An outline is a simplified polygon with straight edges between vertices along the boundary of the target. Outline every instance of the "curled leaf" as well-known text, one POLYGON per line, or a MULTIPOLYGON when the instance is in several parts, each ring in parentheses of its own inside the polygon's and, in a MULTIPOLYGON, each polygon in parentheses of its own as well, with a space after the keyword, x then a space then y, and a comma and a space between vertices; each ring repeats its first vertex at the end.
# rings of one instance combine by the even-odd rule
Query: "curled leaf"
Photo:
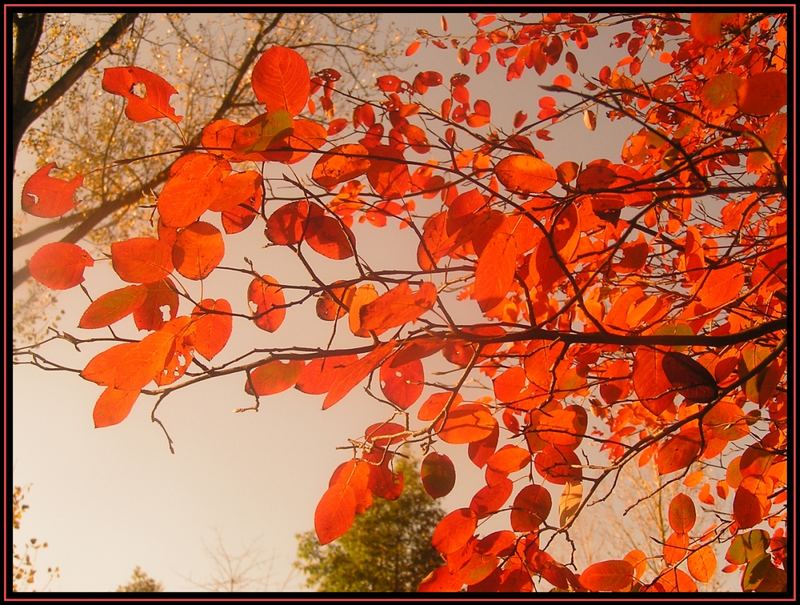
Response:
POLYGON ((167 118, 176 123, 182 121, 182 116, 177 116, 173 107, 169 104, 169 100, 172 95, 177 93, 176 89, 160 76, 144 68, 133 66, 105 68, 102 83, 103 89, 113 94, 118 94, 127 100, 125 111, 126 116, 130 119, 137 122, 144 122, 156 119, 167 118), (144 90, 143 94, 137 94, 137 85, 143 85, 144 90))

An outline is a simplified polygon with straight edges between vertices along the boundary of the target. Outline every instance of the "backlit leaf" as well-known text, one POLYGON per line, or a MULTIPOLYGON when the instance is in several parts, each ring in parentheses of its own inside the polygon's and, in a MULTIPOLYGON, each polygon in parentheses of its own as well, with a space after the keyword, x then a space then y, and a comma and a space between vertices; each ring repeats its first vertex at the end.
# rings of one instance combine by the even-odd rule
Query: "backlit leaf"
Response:
POLYGON ((475 283, 474 294, 482 311, 485 312, 493 308, 505 298, 514 281, 514 274, 516 266, 516 241, 512 233, 500 229, 492 236, 478 260, 475 276, 475 283))
POLYGON ((394 346, 394 341, 390 341, 379 345, 372 351, 351 365, 347 371, 339 373, 330 388, 326 397, 323 402, 323 409, 327 409, 339 401, 374 370, 392 350, 394 346))
POLYGON ((694 526, 696 518, 696 513, 694 503, 690 497, 683 493, 679 493, 670 501, 668 517, 670 525, 675 532, 682 533, 688 533, 694 526))
POLYGON ((325 492, 317 506, 314 517, 316 534, 321 545, 327 544, 346 533, 351 526, 355 518, 357 505, 355 494, 353 488, 346 484, 336 483, 325 492))
POLYGON ((123 421, 129 414, 134 404, 140 393, 138 390, 130 391, 119 390, 112 387, 107 387, 96 402, 93 411, 94 428, 100 428, 114 425, 123 421))
POLYGON ((758 524, 763 518, 760 501, 757 496, 744 487, 740 485, 736 492, 733 503, 733 516, 739 527, 744 529, 752 527, 758 524))
POLYGON ((160 217, 164 224, 171 227, 185 227, 197 221, 204 212, 215 202, 223 188, 223 182, 230 172, 230 164, 214 155, 194 152, 184 155, 170 167, 169 177, 158 197, 157 204, 160 217))
POLYGON ((476 514, 479 518, 483 518, 501 509, 510 496, 513 490, 513 483, 510 479, 506 477, 491 485, 487 485, 483 487, 474 494, 469 506, 476 514))
POLYGON ((665 474, 686 468, 697 458, 700 452, 701 444, 701 438, 699 430, 695 428, 690 428, 684 430, 668 439, 660 446, 656 455, 656 464, 660 474, 665 474))
POLYGON ((210 360, 218 354, 227 343, 232 332, 232 310, 230 304, 226 299, 221 298, 216 300, 212 299, 202 299, 192 312, 195 334, 194 345, 198 353, 202 355, 205 359, 210 360))
POLYGON ((174 109, 170 104, 170 97, 178 91, 160 76, 144 68, 133 66, 107 67, 103 73, 102 88, 108 92, 122 96, 126 99, 125 115, 130 119, 137 122, 144 122, 155 119, 167 118, 176 123, 182 121, 182 116, 177 116, 174 109), (142 84, 144 88, 143 94, 136 94, 136 84, 142 84))
POLYGON ((295 385, 304 365, 303 360, 271 360, 250 371, 245 383, 245 391, 249 394, 270 395, 284 391, 295 385))
POLYGON ((535 531, 546 521, 552 507, 552 499, 547 489, 538 485, 526 485, 517 495, 514 500, 511 513, 511 526, 514 531, 523 532, 535 531))
POLYGON ((775 71, 767 71, 750 75, 742 81, 737 92, 739 108, 743 113, 760 116, 769 115, 776 112, 787 103, 787 73, 775 71))
POLYGON ((151 331, 160 329, 165 322, 175 318, 179 305, 178 296, 173 283, 170 279, 166 279, 148 283, 143 285, 147 290, 147 295, 143 303, 136 308, 133 313, 134 321, 138 329, 151 331))
POLYGON ((252 76, 252 87, 259 102, 265 105, 269 112, 281 110, 286 110, 292 115, 297 115, 303 110, 308 100, 310 89, 310 79, 308 67, 302 56, 294 50, 279 46, 273 46, 264 52, 259 59, 253 69, 252 76))
POLYGON ((321 394, 327 392, 339 375, 340 371, 347 371, 350 366, 359 360, 356 354, 349 355, 331 356, 317 358, 305 364, 297 381, 296 388, 305 394, 321 394))
POLYGON ((222 235, 217 228, 207 222, 196 222, 181 230, 178 234, 172 250, 172 260, 176 270, 186 278, 197 280, 204 279, 218 266, 224 256, 224 243, 222 235))
POLYGON ((537 453, 534 459, 534 466, 541 476, 547 481, 557 484, 564 484, 568 482, 576 482, 582 480, 581 462, 573 451, 559 447, 548 445, 541 451, 537 453))
POLYGON ((28 266, 32 277, 46 287, 56 290, 63 290, 71 288, 83 282, 84 280, 83 274, 86 267, 94 266, 94 261, 86 251, 75 244, 63 242, 54 242, 43 246, 36 251, 30 260, 28 266))
POLYGON ((432 538, 432 544, 437 550, 443 554, 449 554, 463 547, 473 535, 477 526, 477 516, 470 508, 459 508, 445 516, 438 524, 434 531, 432 538))
POLYGON ((634 577, 634 568, 627 560, 609 560, 590 565, 579 577, 580 584, 589 591, 611 591, 613 592, 625 590, 632 584, 634 577))
POLYGON ((315 165, 312 172, 312 179, 320 185, 329 191, 340 184, 357 178, 367 173, 371 164, 367 148, 360 144, 346 144, 334 148, 321 156, 315 165))
POLYGON ((706 545, 692 553, 688 558, 687 564, 689 571, 696 581, 705 583, 710 581, 713 576, 716 569, 716 556, 711 545, 706 545))
POLYGON ((511 192, 525 194, 546 192, 558 182, 556 172, 550 164, 532 155, 508 155, 495 166, 495 173, 502 184, 511 192))
POLYGON ((662 367, 665 375, 672 385, 687 401, 703 403, 710 402, 717 398, 718 390, 716 382, 711 374, 698 362, 689 356, 675 352, 668 352, 662 356, 662 367))
POLYGON ((380 372, 381 388, 387 399, 401 408, 406 409, 416 402, 422 393, 424 386, 424 369, 421 360, 414 360, 404 364, 393 364, 394 356, 382 364, 380 372))
POLYGON ((133 312, 145 301, 148 292, 146 286, 134 285, 108 292, 96 299, 86 310, 79 321, 79 327, 88 329, 103 327, 112 324, 133 312))
POLYGON ((583 490, 581 481, 567 481, 562 492, 559 503, 559 521, 560 527, 565 527, 574 519, 579 509, 582 500, 583 490))
POLYGON ((264 330, 270 332, 276 331, 283 322, 286 312, 283 290, 275 284, 274 278, 269 275, 262 275, 261 278, 256 278, 252 280, 248 288, 247 297, 253 311, 255 325, 264 330))
POLYGON ((371 302, 361 307, 359 312, 361 329, 366 330, 384 330, 416 320, 422 314, 431 309, 436 299, 436 288, 432 282, 425 282, 421 284, 417 292, 413 292, 406 281, 400 284, 371 302))
POLYGON ((453 444, 460 444, 474 442, 485 438, 491 434, 497 425, 497 421, 486 407, 478 404, 464 403, 449 411, 443 427, 438 436, 445 442, 453 444))
POLYGON ((158 239, 146 237, 140 237, 111 243, 112 266, 119 277, 125 281, 135 283, 148 283, 163 280, 173 269, 172 255, 170 247, 158 239))
POLYGON ((43 166, 30 176, 23 186, 21 203, 23 211, 34 216, 45 218, 53 218, 58 217, 68 212, 75 206, 74 195, 77 189, 83 183, 83 175, 78 174, 70 180, 63 180, 49 176, 50 172, 58 166, 54 163, 50 163, 43 166))

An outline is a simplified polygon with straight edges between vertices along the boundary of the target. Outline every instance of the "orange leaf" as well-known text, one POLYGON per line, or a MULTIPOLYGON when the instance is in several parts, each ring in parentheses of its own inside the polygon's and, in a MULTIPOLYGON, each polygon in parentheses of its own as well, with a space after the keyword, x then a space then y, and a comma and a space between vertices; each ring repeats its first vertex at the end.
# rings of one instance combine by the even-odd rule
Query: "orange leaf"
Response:
POLYGON ((129 414, 141 391, 127 391, 114 389, 113 387, 107 387, 98 399, 93 410, 93 419, 95 428, 100 428, 114 425, 123 421, 129 414))
POLYGON ((490 457, 487 462, 487 469, 503 475, 507 475, 523 468, 530 463, 530 454, 527 450, 514 445, 509 444, 504 446, 490 457))
POLYGON ((696 513, 694 503, 690 497, 683 493, 679 493, 670 501, 668 517, 670 525, 675 532, 680 533, 688 533, 694 526, 696 519, 696 513))
POLYGON ((89 305, 79 321, 79 327, 88 329, 103 327, 112 324, 133 312, 146 300, 148 289, 141 285, 132 285, 105 293, 89 305))
POLYGON ((314 166, 312 173, 312 179, 320 185, 329 191, 341 183, 355 179, 367 173, 371 164, 367 148, 360 144, 347 144, 336 147, 322 155, 314 166))
POLYGON ((270 395, 284 391, 295 385, 304 365, 303 360, 271 360, 257 367, 250 372, 245 384, 245 391, 249 394, 270 395))
POLYGON ((413 321, 432 307, 436 299, 436 288, 432 282, 424 282, 416 293, 411 290, 406 280, 400 284, 371 302, 361 307, 359 313, 361 329, 367 331, 381 331, 413 321))
POLYGON ((552 499, 547 489, 538 485, 532 484, 524 487, 515 498, 511 513, 511 526, 514 531, 523 532, 536 531, 541 524, 545 523, 552 507, 552 499))
POLYGON ((22 196, 22 210, 32 215, 43 218, 52 218, 59 217, 75 207, 74 194, 83 181, 83 175, 78 174, 72 180, 68 181, 48 176, 50 172, 58 166, 54 163, 49 163, 39 169, 27 179, 23 187, 22 196))
POLYGON ((623 559, 633 565, 635 577, 639 580, 647 569, 647 555, 641 550, 636 549, 629 552, 623 559))
POLYGON ((178 234, 172 250, 172 259, 176 270, 186 278, 196 280, 204 279, 218 266, 224 256, 224 243, 221 232, 211 224, 204 222, 196 222, 181 230, 178 234))
POLYGON ((229 302, 222 298, 217 300, 211 299, 202 299, 192 312, 192 317, 194 321, 194 345, 196 349, 205 359, 210 360, 220 352, 229 340, 232 330, 232 310, 229 302))
POLYGON ((178 295, 171 280, 168 278, 143 285, 147 290, 147 296, 143 303, 133 311, 133 315, 136 326, 139 330, 159 330, 164 324, 164 307, 168 309, 168 321, 175 318, 179 304, 178 295))
POLYGON ((698 588, 690 576, 680 569, 672 568, 660 574, 657 584, 662 588, 664 592, 678 592, 682 593, 691 592, 697 592, 698 588))
POLYGON ((253 312, 256 326, 268 332, 275 332, 284 321, 286 310, 284 306, 285 300, 282 289, 276 285, 273 277, 269 275, 262 275, 261 278, 254 278, 249 285, 247 295, 251 308, 255 307, 253 312))
POLYGON ((698 428, 689 428, 672 437, 660 446, 656 455, 656 464, 660 474, 665 474, 686 468, 688 466, 697 459, 700 452, 701 444, 701 437, 698 428))
MULTIPOLYGON (((480 468, 487 464, 489 458, 495 452, 499 438, 499 425, 495 422, 491 432, 486 436, 481 439, 475 441, 471 441, 468 446, 468 455, 473 464, 480 468)), ((456 400, 456 406, 460 401, 460 395, 456 400)))
POLYGON ((138 391, 162 372, 174 345, 174 336, 166 333, 156 332, 145 337, 142 341, 115 345, 93 357, 80 374, 82 378, 102 385, 125 391, 138 391))
POLYGON ((722 36, 721 28, 723 23, 733 15, 718 13, 693 13, 691 16, 691 22, 690 31, 695 40, 707 45, 712 45, 721 40, 722 36))
POLYGON ((476 514, 480 518, 485 517, 499 510, 506 502, 510 496, 513 490, 513 482, 507 477, 491 485, 486 485, 476 492, 471 501, 469 506, 476 514))
POLYGON ((634 577, 634 568, 627 560, 608 560, 590 565, 579 577, 580 584, 589 591, 622 591, 628 588, 632 584, 634 577))
POLYGON ((293 115, 299 114, 304 108, 308 100, 310 89, 310 79, 308 67, 302 56, 294 50, 279 46, 273 46, 262 54, 255 66, 252 73, 252 86, 258 101, 266 106, 267 112, 286 110, 293 115))
POLYGON ((359 383, 371 373, 389 353, 395 345, 394 340, 380 344, 371 352, 349 366, 348 371, 339 373, 336 379, 331 386, 326 397, 323 402, 323 409, 327 409, 339 401, 345 396, 359 383))
POLYGON ((182 120, 182 116, 177 116, 173 107, 169 105, 169 100, 172 95, 177 93, 176 89, 160 76, 144 68, 133 66, 105 68, 101 87, 108 92, 122 96, 127 100, 125 111, 126 116, 130 119, 137 122, 144 122, 155 119, 167 118, 178 124, 182 120), (137 94, 136 89, 137 83, 144 86, 143 94, 137 94))
POLYGON ((164 224, 171 227, 185 227, 197 221, 200 217, 217 199, 223 187, 222 183, 230 172, 230 163, 214 155, 203 153, 188 153, 177 160, 170 168, 169 178, 158 197, 157 205, 160 217, 164 224))
POLYGON ((432 545, 440 552, 445 555, 456 551, 464 546, 473 535, 477 526, 477 517, 474 511, 468 508, 459 508, 445 516, 438 524, 434 531, 432 538, 432 545))
POLYGON ((775 71, 768 71, 750 75, 742 81, 737 92, 739 109, 744 113, 753 115, 764 116, 774 113, 787 104, 787 73, 775 71))
POLYGON ((663 369, 663 362, 664 354, 657 350, 646 347, 637 347, 633 367, 633 387, 642 404, 652 413, 657 416, 661 414, 671 406, 675 395, 672 386, 663 369))
POLYGON ((419 48, 420 46, 420 42, 419 40, 415 40, 410 43, 405 52, 405 56, 409 56, 413 55, 419 48))
POLYGON ((525 194, 546 192, 558 182, 556 172, 550 164, 533 156, 519 154, 508 156, 500 161, 495 168, 495 173, 502 184, 512 192, 525 194))
POLYGON ((540 438, 554 445, 575 449, 580 443, 586 432, 588 418, 585 408, 574 404, 562 409, 556 408, 548 409, 547 414, 543 414, 537 426, 537 433, 540 438))
POLYGON ((455 483, 456 477, 456 473, 455 468, 450 458, 443 454, 431 452, 423 459, 420 473, 423 486, 426 492, 433 498, 440 498, 446 496, 452 489, 455 483))
POLYGON ((348 484, 336 483, 327 490, 319 502, 315 511, 315 530, 321 546, 327 544, 346 533, 355 519, 357 503, 353 488, 348 484))
POLYGON ((735 74, 728 72, 724 72, 713 77, 705 84, 701 92, 701 101, 706 108, 719 111, 724 110, 737 102, 737 96, 741 83, 741 79, 735 74))
POLYGON ((473 442, 489 437, 497 425, 497 422, 486 407, 482 405, 468 403, 457 406, 449 411, 443 427, 439 433, 439 437, 445 442, 453 444, 460 444, 473 442))
POLYGON ((422 362, 417 359, 404 364, 394 364, 395 355, 382 364, 380 372, 381 387, 388 400, 403 409, 410 407, 421 396, 424 386, 424 370, 422 362))
POLYGON ((516 241, 513 234, 501 228, 494 233, 479 258, 475 273, 475 280, 474 295, 481 309, 485 313, 496 306, 507 297, 514 281, 517 254, 516 247, 516 241))
POLYGON ((334 382, 339 376, 339 371, 346 371, 353 364, 359 360, 356 354, 315 358, 303 367, 295 387, 303 393, 312 394, 319 394, 326 393, 334 382))
POLYGON ((688 558, 687 565, 690 573, 698 582, 709 582, 713 576, 716 569, 716 557, 713 548, 709 544, 692 553, 688 558))
POLYGON ((283 205, 273 212, 268 219, 265 234, 271 242, 280 245, 292 245, 301 242, 307 233, 309 215, 310 217, 324 216, 324 211, 319 205, 303 200, 283 205))
POLYGON ((234 210, 242 204, 250 205, 250 201, 256 197, 260 202, 262 190, 262 175, 252 169, 247 171, 228 174, 222 181, 218 195, 210 204, 209 209, 216 212, 221 212, 234 210))
POLYGON ((134 283, 147 283, 162 280, 173 270, 172 256, 170 247, 163 242, 154 238, 140 237, 112 243, 111 248, 112 265, 114 270, 122 280, 134 283))
POLYGON ((701 281, 696 292, 696 296, 702 305, 709 309, 725 305, 738 297, 745 280, 743 268, 740 263, 734 263, 728 266, 713 270, 706 279, 701 281))
POLYGON ((93 266, 94 261, 86 251, 75 244, 62 242, 54 242, 43 246, 36 251, 29 262, 29 269, 32 276, 39 282, 50 289, 63 290, 71 288, 83 282, 84 280, 83 274, 86 267, 93 266))
POLYGON ((663 547, 663 557, 665 562, 670 565, 674 565, 680 562, 687 555, 689 540, 688 534, 682 533, 678 533, 672 532, 667 538, 663 547))

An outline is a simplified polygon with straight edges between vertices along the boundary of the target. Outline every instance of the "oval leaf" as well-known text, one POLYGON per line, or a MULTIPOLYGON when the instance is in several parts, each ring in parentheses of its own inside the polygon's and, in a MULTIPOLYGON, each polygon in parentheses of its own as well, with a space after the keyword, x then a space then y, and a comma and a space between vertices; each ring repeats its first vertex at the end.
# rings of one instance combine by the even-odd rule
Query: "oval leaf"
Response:
POLYGON ((22 210, 32 215, 43 218, 53 218, 61 216, 75 207, 74 194, 83 181, 83 175, 78 175, 68 181, 48 176, 50 172, 58 166, 54 163, 49 163, 39 169, 29 177, 23 187, 22 196, 22 210))
POLYGON ((274 332, 279 328, 285 318, 286 310, 284 306, 285 300, 282 289, 276 285, 273 277, 269 275, 263 275, 259 278, 253 279, 249 285, 247 295, 248 301, 253 309, 253 318, 257 327, 268 332, 274 332))
POLYGON ((293 50, 279 46, 273 46, 262 54, 253 69, 252 76, 252 87, 259 102, 265 105, 267 110, 271 112, 283 109, 294 115, 299 114, 304 108, 308 100, 310 89, 310 78, 307 64, 300 54, 293 50))
POLYGON ((218 266, 224 256, 224 243, 221 232, 211 224, 204 222, 197 222, 181 230, 177 236, 172 251, 172 260, 177 271, 186 278, 196 280, 204 279, 218 266))
POLYGON ((194 344, 196 351, 209 361, 220 352, 229 340, 232 330, 232 310, 229 302, 225 299, 204 299, 192 310, 192 316, 194 323, 194 344))
POLYGON ((483 439, 491 435, 498 423, 485 406, 477 404, 462 404, 449 411, 443 427, 439 433, 439 437, 447 443, 456 444, 469 443, 483 439))
POLYGON ((101 428, 114 425, 123 421, 129 414, 141 391, 129 391, 119 390, 108 386, 98 399, 93 410, 93 419, 95 428, 101 428))
POLYGON ((434 531, 432 538, 432 545, 441 553, 446 555, 455 551, 463 547, 473 535, 477 526, 477 516, 474 511, 468 508, 461 508, 455 510, 444 517, 438 524, 434 531))
POLYGON ((621 591, 629 587, 633 581, 634 577, 634 568, 628 561, 622 560, 608 560, 591 565, 579 576, 579 581, 582 586, 588 590, 593 591, 621 591))
POLYGON ((86 251, 75 244, 62 242, 54 242, 43 246, 36 251, 29 262, 29 269, 32 277, 46 287, 56 290, 63 290, 71 288, 83 282, 84 280, 83 274, 86 267, 93 266, 94 261, 86 251))
POLYGON ((555 170, 550 164, 531 155, 518 154, 509 156, 501 160, 495 167, 495 173, 502 184, 511 192, 525 194, 546 192, 557 183, 557 175, 555 170))
POLYGON ((537 530, 539 526, 545 523, 552 507, 552 499, 548 490, 540 485, 528 485, 519 492, 514 501, 511 513, 511 526, 514 531, 523 532, 529 532, 537 530))
POLYGON ((123 281, 135 283, 145 283, 154 282, 165 279, 173 269, 172 256, 170 247, 158 239, 146 237, 139 237, 111 244, 111 255, 113 269, 123 281))
POLYGON ((426 492, 433 498, 440 498, 445 496, 451 491, 454 486, 456 478, 456 473, 455 468, 451 460, 448 456, 438 453, 432 452, 423 459, 420 472, 423 486, 426 492))
POLYGON ((104 327, 116 322, 134 311, 146 300, 148 292, 146 286, 134 285, 111 291, 97 298, 86 310, 79 321, 79 327, 88 329, 104 327))
POLYGON ((347 484, 337 482, 328 489, 322 497, 315 511, 315 530, 321 545, 328 544, 345 533, 351 526, 355 518, 357 503, 353 488, 347 484))
POLYGON ((248 394, 269 395, 281 392, 290 388, 296 383, 304 364, 302 360, 273 360, 261 365, 249 372, 244 389, 248 394))
POLYGON ((696 519, 696 513, 694 503, 690 497, 683 493, 679 493, 670 501, 668 516, 670 525, 675 532, 680 533, 688 533, 694 526, 696 519))

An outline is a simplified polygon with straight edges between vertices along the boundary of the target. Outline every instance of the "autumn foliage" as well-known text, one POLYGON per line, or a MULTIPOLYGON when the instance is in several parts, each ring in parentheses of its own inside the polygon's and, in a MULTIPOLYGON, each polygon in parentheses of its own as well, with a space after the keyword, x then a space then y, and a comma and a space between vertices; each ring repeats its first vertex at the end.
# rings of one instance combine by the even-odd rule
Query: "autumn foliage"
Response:
MULTIPOLYGON (((119 424, 145 395, 161 403, 171 392, 223 374, 237 374, 256 411, 264 398, 293 388, 319 399, 322 409, 344 404, 364 384, 387 418, 351 438, 354 457, 335 468, 313 518, 321 544, 336 540, 376 498, 397 499, 403 488, 392 459, 406 443, 422 446, 421 481, 431 496, 445 497, 459 480, 459 469, 439 445, 461 446, 486 478, 472 498, 443 518, 432 537, 443 562, 419 586, 427 591, 692 591, 721 573, 738 573, 743 591, 786 590, 787 444, 787 15, 754 13, 617 15, 555 13, 510 19, 473 14, 474 36, 462 38, 424 33, 405 52, 412 56, 424 44, 455 50, 457 61, 477 75, 491 68, 504 70, 508 81, 529 77, 536 107, 518 112, 509 131, 496 128, 490 100, 471 97, 469 75, 423 71, 407 79, 388 73, 376 79, 373 101, 336 95, 339 73, 329 68, 311 74, 301 53, 274 46, 261 55, 252 73, 252 90, 262 112, 243 124, 218 119, 204 127, 200 148, 181 148, 152 209, 152 233, 113 243, 102 258, 73 243, 46 244, 30 258, 30 274, 50 289, 84 288, 93 295, 77 326, 87 330, 107 329, 130 316, 142 337, 115 343, 88 359, 80 375, 104 388, 94 407, 95 427, 119 424), (600 498, 606 498, 626 465, 653 466, 663 485, 679 482, 684 486, 664 507, 668 533, 656 558, 637 549, 580 569, 548 547, 600 498), (572 119, 590 135, 602 120, 630 132, 621 149, 587 162, 554 162, 536 148, 572 119), (255 251, 267 246, 290 250, 306 271, 289 284, 278 281, 265 253, 239 267, 223 266, 230 237, 247 230, 255 251), (413 231, 412 269, 375 267, 359 244, 366 229, 413 231), (280 333, 288 316, 316 316, 317 346, 270 349, 265 333, 280 333), (582 53, 598 42, 599 25, 614 26, 608 41, 620 59, 593 74, 581 70, 582 53), (95 293, 91 271, 108 261, 121 283, 95 293), (226 345, 249 330, 257 351, 225 358, 226 345), (204 283, 224 269, 237 277, 237 287, 215 290, 204 283), (324 280, 316 269, 320 262, 341 264, 340 280, 324 280), (480 525, 495 515, 505 520, 506 529, 487 534, 480 525), (701 511, 713 511, 713 523, 697 524, 701 511), (480 378, 484 391, 464 388, 480 378)), ((180 120, 170 102, 177 91, 164 78, 139 66, 107 68, 101 88, 123 99, 131 121, 180 120)), ((74 210, 82 176, 51 176, 54 157, 22 189, 22 210, 50 219, 74 210)))

